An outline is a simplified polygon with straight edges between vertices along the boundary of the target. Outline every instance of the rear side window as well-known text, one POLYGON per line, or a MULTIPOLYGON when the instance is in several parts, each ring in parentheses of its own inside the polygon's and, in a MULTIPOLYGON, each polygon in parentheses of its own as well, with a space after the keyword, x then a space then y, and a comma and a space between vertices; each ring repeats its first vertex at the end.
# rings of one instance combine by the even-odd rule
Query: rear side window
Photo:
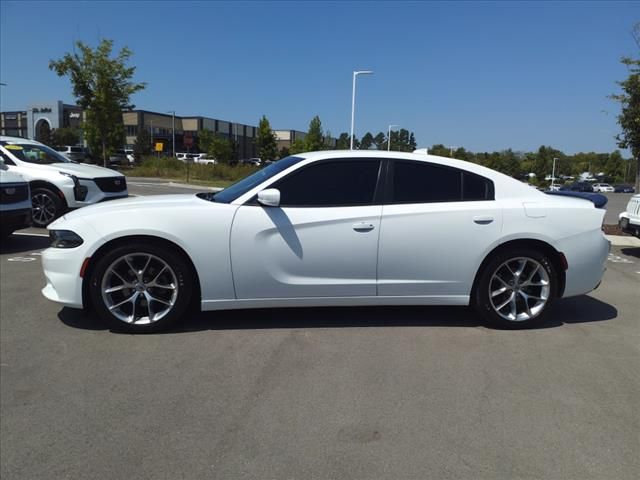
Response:
POLYGON ((458 169, 423 162, 395 161, 393 171, 391 203, 426 203, 493 200, 494 196, 493 189, 493 182, 481 176, 458 169))
POLYGON ((375 160, 341 160, 316 163, 292 173, 272 186, 279 189, 281 194, 281 206, 298 207, 320 207, 369 205, 373 203, 381 161, 375 160))
POLYGON ((462 176, 463 186, 463 201, 471 201, 494 200, 494 189, 492 181, 474 173, 464 171, 462 176))

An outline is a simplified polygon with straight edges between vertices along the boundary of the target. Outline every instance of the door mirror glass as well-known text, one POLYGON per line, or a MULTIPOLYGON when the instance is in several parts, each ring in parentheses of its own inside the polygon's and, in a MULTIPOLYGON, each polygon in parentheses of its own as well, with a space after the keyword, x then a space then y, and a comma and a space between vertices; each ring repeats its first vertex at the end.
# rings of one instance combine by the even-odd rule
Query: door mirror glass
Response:
POLYGON ((280 191, 274 188, 270 188, 259 192, 257 196, 257 199, 259 203, 265 206, 278 207, 280 204, 280 191))

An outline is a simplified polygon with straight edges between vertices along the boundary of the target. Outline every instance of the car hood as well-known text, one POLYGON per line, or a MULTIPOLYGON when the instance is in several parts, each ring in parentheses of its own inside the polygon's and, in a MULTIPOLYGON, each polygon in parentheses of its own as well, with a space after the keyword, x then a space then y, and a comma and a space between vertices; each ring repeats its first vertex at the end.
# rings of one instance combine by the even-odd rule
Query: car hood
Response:
POLYGON ((109 201, 87 206, 64 215, 60 220, 53 223, 50 227, 56 228, 55 224, 68 220, 82 219, 88 221, 95 221, 100 222, 99 217, 103 214, 110 214, 122 212, 122 214, 139 216, 142 218, 146 215, 160 215, 164 212, 170 211, 175 213, 175 209, 191 209, 209 205, 211 207, 216 208, 229 207, 229 204, 212 202, 199 198, 194 194, 176 194, 172 195, 162 195, 138 197, 131 197, 123 199, 109 201))
POLYGON ((124 177, 123 174, 114 170, 98 166, 80 163, 56 163, 47 166, 57 170, 66 173, 74 175, 80 178, 91 178, 116 177, 124 177))

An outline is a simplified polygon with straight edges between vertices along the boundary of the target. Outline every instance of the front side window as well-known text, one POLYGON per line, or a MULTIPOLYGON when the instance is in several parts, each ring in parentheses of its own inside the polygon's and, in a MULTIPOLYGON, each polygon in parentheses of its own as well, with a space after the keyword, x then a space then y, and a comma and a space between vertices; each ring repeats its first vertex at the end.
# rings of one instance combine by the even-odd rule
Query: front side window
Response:
POLYGON ((23 143, 18 143, 0 142, 0 144, 19 160, 30 163, 41 164, 67 163, 72 162, 67 158, 49 147, 42 145, 23 143))
POLYGON ((423 162, 394 161, 391 203, 427 203, 494 200, 493 182, 479 175, 455 168, 423 162))
POLYGON ((317 207, 369 205, 373 204, 380 167, 380 160, 345 160, 323 161, 312 164, 292 173, 274 184, 273 188, 279 189, 281 194, 280 205, 284 207, 317 207))

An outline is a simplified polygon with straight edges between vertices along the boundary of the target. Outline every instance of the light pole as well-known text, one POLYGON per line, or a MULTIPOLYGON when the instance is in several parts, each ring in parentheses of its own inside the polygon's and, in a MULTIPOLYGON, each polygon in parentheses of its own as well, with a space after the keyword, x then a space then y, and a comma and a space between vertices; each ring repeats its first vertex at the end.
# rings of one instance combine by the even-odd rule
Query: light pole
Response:
POLYGON ((553 158, 552 176, 551 181, 551 190, 553 190, 555 181, 555 176, 556 164, 557 158, 553 158))
POLYGON ((449 147, 450 149, 450 157, 453 158, 453 151, 454 147, 456 149, 459 147, 455 146, 451 146, 449 147))
POLYGON ((396 127, 400 126, 398 125, 393 124, 388 126, 388 151, 390 151, 391 137, 391 131, 392 127, 396 127))
POLYGON ((173 155, 174 159, 176 157, 175 144, 175 111, 170 111, 166 113, 172 113, 172 147, 173 155))
POLYGON ((356 81, 356 77, 361 74, 372 74, 375 72, 367 70, 367 71, 353 71, 352 94, 351 122, 350 150, 353 150, 354 136, 354 129, 355 107, 356 81))

